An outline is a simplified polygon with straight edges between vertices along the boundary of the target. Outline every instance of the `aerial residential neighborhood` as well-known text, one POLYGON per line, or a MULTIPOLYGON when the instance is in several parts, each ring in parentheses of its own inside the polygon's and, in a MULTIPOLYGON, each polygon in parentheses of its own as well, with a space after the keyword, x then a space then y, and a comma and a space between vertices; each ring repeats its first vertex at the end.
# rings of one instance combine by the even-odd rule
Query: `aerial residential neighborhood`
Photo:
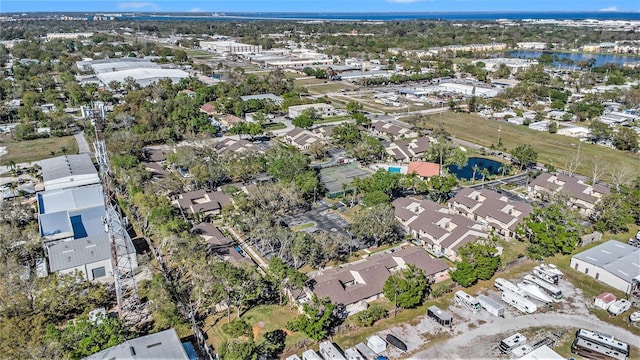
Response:
POLYGON ((367 10, 356 1, 257 4, 192 2, 95 3, 61 2, 57 10, 42 2, 3 1, 0 13, 0 259, 0 359, 285 359, 289 360, 480 359, 632 359, 640 357, 640 22, 635 3, 623 0, 608 9, 593 3, 496 4, 488 0, 457 2, 371 1, 367 10))

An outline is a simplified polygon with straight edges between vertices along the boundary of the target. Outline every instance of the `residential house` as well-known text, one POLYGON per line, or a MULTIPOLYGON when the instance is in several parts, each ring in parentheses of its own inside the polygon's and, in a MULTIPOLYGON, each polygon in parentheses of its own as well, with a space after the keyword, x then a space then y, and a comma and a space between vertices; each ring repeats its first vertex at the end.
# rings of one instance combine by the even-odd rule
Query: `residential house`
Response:
POLYGON ((393 203, 395 215, 406 233, 419 240, 429 252, 439 257, 445 256, 452 261, 459 260, 458 249, 466 244, 489 237, 481 225, 462 215, 449 213, 449 210, 430 200, 421 200, 405 197, 396 199, 393 203))
POLYGON ((322 126, 316 127, 311 131, 324 140, 327 141, 331 139, 333 130, 338 126, 336 125, 329 125, 325 126, 322 126))
POLYGON ((254 151, 260 151, 260 149, 251 142, 245 139, 234 139, 228 137, 220 141, 215 144, 215 148, 218 153, 231 152, 254 151))
POLYGON ((223 260, 238 266, 246 265, 253 266, 255 265, 252 260, 238 251, 237 245, 234 240, 223 234, 217 227, 210 223, 203 222, 192 227, 192 232, 195 234, 203 238, 207 244, 210 252, 215 254, 223 260))
POLYGON ((603 197, 610 193, 610 189, 599 184, 591 185, 586 184, 579 178, 558 173, 557 175, 546 173, 542 173, 528 185, 529 194, 535 197, 540 198, 553 194, 559 194, 567 196, 568 204, 579 211, 586 216, 590 215, 593 211, 596 203, 603 197))
POLYGON ((397 125, 389 122, 380 121, 376 121, 372 123, 371 131, 376 135, 384 137, 391 139, 395 139, 414 138, 418 136, 416 132, 408 128, 397 125))
POLYGON ((199 190, 180 194, 177 200, 173 200, 172 204, 180 208, 184 213, 192 215, 197 215, 199 214, 205 217, 220 215, 223 206, 229 204, 232 200, 230 196, 220 191, 208 192, 205 190, 199 190))
POLYGON ((354 314, 367 308, 369 302, 379 299, 383 296, 382 291, 385 282, 396 271, 406 268, 409 263, 423 270, 430 281, 439 281, 447 277, 448 266, 443 260, 431 258, 421 247, 410 246, 406 248, 388 251, 370 256, 365 259, 339 267, 332 268, 319 272, 309 279, 306 298, 310 298, 314 294, 321 298, 328 297, 334 304, 343 304, 349 314, 354 314))
POLYGON ((483 225, 485 231, 492 232, 507 239, 511 239, 515 237, 516 226, 533 211, 533 207, 525 202, 516 202, 510 201, 508 197, 489 189, 482 189, 464 188, 448 201, 449 209, 453 212, 467 217, 483 225))
POLYGON ((221 117, 220 118, 220 123, 226 127, 231 128, 236 125, 240 123, 245 122, 244 120, 234 115, 233 115, 228 114, 221 117))
POLYGON ((407 173, 408 174, 414 173, 423 180, 427 180, 432 177, 440 174, 440 165, 436 163, 421 161, 415 161, 409 163, 407 173))
POLYGON ((310 146, 314 144, 324 142, 317 134, 311 131, 297 127, 283 135, 283 139, 285 143, 296 147, 301 150, 308 150, 310 146))
POLYGON ((208 115, 215 115, 216 113, 215 103, 211 102, 209 102, 204 104, 200 107, 200 111, 208 115))
POLYGON ((408 162, 421 159, 430 150, 430 140, 428 137, 424 136, 409 141, 397 140, 389 144, 385 149, 388 154, 397 162, 408 162))

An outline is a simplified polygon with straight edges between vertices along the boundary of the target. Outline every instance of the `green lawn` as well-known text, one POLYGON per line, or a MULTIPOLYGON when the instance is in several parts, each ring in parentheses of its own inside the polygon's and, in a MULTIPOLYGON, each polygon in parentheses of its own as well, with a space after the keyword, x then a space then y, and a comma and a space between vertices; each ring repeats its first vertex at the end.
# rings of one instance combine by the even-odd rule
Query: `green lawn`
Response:
MULTIPOLYGON (((258 344, 262 342, 264 334, 267 332, 279 329, 287 331, 286 348, 291 347, 307 337, 301 332, 291 333, 285 329, 286 323, 299 315, 296 309, 290 311, 288 305, 283 306, 271 305, 261 305, 251 309, 240 317, 249 323, 254 328, 254 341, 258 344)), ((225 313, 219 315, 210 317, 206 322, 205 330, 209 338, 208 342, 212 344, 217 351, 222 343, 231 339, 221 330, 222 325, 227 323, 227 318, 225 313)), ((232 320, 236 318, 236 314, 233 308, 230 316, 232 320)))
POLYGON ((16 141, 12 140, 0 141, 0 146, 6 146, 8 153, 0 157, 0 161, 2 165, 6 165, 10 161, 17 163, 36 161, 52 157, 51 151, 55 152, 55 156, 63 155, 62 149, 66 147, 66 154, 77 154, 78 150, 77 143, 73 136, 67 136, 63 137, 54 137, 24 141, 16 141))
MULTIPOLYGON (((558 168, 565 168, 566 164, 573 159, 580 147, 580 163, 576 172, 591 177, 592 160, 596 159, 613 167, 625 167, 633 177, 640 176, 640 155, 618 151, 587 143, 582 143, 578 139, 565 136, 532 130, 525 126, 511 124, 501 121, 490 120, 474 115, 460 113, 446 112, 446 113, 430 115, 417 125, 424 128, 437 129, 442 123, 445 128, 453 137, 472 142, 487 147, 497 143, 499 131, 501 140, 508 151, 518 145, 529 144, 539 153, 538 161, 543 163, 550 164, 558 168)), ((607 180, 610 174, 605 174, 602 179, 607 180)))

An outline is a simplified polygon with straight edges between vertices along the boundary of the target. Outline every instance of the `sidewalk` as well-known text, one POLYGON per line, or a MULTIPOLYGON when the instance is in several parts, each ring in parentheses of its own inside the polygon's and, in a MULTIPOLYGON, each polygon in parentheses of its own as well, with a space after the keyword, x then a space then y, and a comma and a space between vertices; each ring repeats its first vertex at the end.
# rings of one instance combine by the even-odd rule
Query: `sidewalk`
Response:
POLYGON ((244 239, 231 227, 225 225, 224 229, 226 229, 234 238, 245 252, 249 254, 252 259, 258 264, 260 270, 264 272, 268 268, 268 264, 264 260, 252 247, 248 245, 244 239))

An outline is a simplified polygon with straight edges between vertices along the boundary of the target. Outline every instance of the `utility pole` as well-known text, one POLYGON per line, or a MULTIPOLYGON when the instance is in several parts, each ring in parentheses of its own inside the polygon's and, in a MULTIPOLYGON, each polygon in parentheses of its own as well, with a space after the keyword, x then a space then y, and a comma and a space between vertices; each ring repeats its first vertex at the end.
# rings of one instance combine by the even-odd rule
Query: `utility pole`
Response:
POLYGON ((142 321, 144 317, 145 310, 139 298, 134 269, 137 265, 136 251, 126 229, 126 218, 122 218, 119 212, 114 205, 115 199, 110 168, 110 163, 102 131, 104 124, 104 108, 93 108, 89 110, 96 133, 96 138, 94 143, 95 155, 99 165, 100 175, 104 190, 106 216, 102 220, 111 243, 112 265, 118 312, 123 321, 130 326, 134 327, 142 321))

